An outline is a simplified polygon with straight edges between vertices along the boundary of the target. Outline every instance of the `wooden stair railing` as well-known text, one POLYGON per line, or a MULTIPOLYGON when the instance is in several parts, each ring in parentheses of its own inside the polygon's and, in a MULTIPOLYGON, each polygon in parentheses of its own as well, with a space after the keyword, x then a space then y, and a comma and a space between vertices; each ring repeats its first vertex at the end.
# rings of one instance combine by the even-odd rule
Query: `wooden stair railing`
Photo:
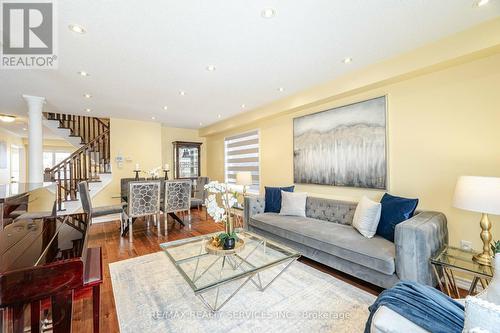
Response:
POLYGON ((71 132, 70 136, 80 137, 82 141, 81 144, 86 144, 90 142, 100 135, 100 134, 109 129, 109 119, 104 118, 90 117, 76 115, 72 115, 56 113, 47 113, 49 112, 43 114, 47 120, 52 120, 59 121, 59 128, 68 128, 71 132))
POLYGON ((85 180, 90 182, 95 181, 99 181, 99 173, 108 173, 111 171, 110 166, 110 130, 108 128, 89 142, 74 152, 68 157, 52 168, 45 171, 45 180, 57 182, 57 206, 58 210, 62 210, 63 202, 71 200, 77 200, 78 183, 85 180))

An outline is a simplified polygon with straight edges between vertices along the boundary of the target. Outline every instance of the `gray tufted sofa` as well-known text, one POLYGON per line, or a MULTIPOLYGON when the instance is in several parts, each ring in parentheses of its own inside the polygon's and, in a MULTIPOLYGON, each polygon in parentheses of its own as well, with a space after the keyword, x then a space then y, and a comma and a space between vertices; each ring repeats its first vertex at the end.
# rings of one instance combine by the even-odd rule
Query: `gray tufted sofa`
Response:
POLYGON ((395 232, 395 243, 391 242, 377 235, 369 240, 351 226, 357 203, 310 197, 306 198, 306 217, 282 216, 276 213, 264 213, 265 202, 263 197, 245 197, 244 224, 246 229, 289 246, 301 252, 304 256, 381 287, 388 288, 400 280, 410 280, 429 285, 435 285, 436 281, 429 262, 431 255, 448 243, 447 221, 443 213, 426 211, 416 213, 414 217, 397 225, 395 232))

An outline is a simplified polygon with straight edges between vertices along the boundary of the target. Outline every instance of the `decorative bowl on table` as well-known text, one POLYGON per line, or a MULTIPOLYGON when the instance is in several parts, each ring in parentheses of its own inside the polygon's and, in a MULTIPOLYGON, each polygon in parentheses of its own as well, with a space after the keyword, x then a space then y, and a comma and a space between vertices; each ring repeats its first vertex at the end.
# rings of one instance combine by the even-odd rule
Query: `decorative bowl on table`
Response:
POLYGON ((213 236, 211 239, 206 242, 205 247, 207 253, 217 255, 226 255, 235 254, 240 252, 244 249, 245 243, 243 239, 238 239, 235 243, 235 244, 234 248, 230 249, 224 249, 224 247, 217 236, 213 236))

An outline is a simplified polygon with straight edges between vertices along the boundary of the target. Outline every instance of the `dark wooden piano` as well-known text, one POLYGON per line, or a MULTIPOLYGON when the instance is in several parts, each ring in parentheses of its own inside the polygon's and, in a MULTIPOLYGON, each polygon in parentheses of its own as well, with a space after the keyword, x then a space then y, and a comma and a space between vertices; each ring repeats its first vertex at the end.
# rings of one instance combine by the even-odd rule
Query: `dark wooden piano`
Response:
POLYGON ((86 214, 71 214, 73 215, 26 218, 21 217, 4 225, 0 233, 0 332, 45 332, 66 333, 71 332, 72 303, 75 293, 87 288, 92 290, 94 310, 94 333, 99 331, 99 296, 102 279, 102 261, 100 248, 87 248, 90 223, 86 214))

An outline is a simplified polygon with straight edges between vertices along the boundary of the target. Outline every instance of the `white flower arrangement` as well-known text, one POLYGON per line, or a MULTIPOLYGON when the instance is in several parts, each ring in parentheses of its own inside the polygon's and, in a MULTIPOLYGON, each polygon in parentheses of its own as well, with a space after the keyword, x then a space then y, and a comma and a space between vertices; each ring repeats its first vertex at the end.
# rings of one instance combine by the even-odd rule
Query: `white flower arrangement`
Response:
POLYGON ((215 222, 219 223, 221 222, 230 223, 230 211, 237 201, 236 193, 230 191, 228 184, 224 183, 220 183, 217 181, 213 181, 207 184, 203 187, 210 193, 207 198, 205 202, 207 209, 208 214, 213 218, 215 222), (217 198, 220 194, 220 202, 222 203, 222 207, 220 207, 217 198))
POLYGON ((162 169, 160 165, 159 167, 154 168, 148 171, 146 171, 146 173, 150 178, 155 179, 159 178, 159 174, 162 169))

